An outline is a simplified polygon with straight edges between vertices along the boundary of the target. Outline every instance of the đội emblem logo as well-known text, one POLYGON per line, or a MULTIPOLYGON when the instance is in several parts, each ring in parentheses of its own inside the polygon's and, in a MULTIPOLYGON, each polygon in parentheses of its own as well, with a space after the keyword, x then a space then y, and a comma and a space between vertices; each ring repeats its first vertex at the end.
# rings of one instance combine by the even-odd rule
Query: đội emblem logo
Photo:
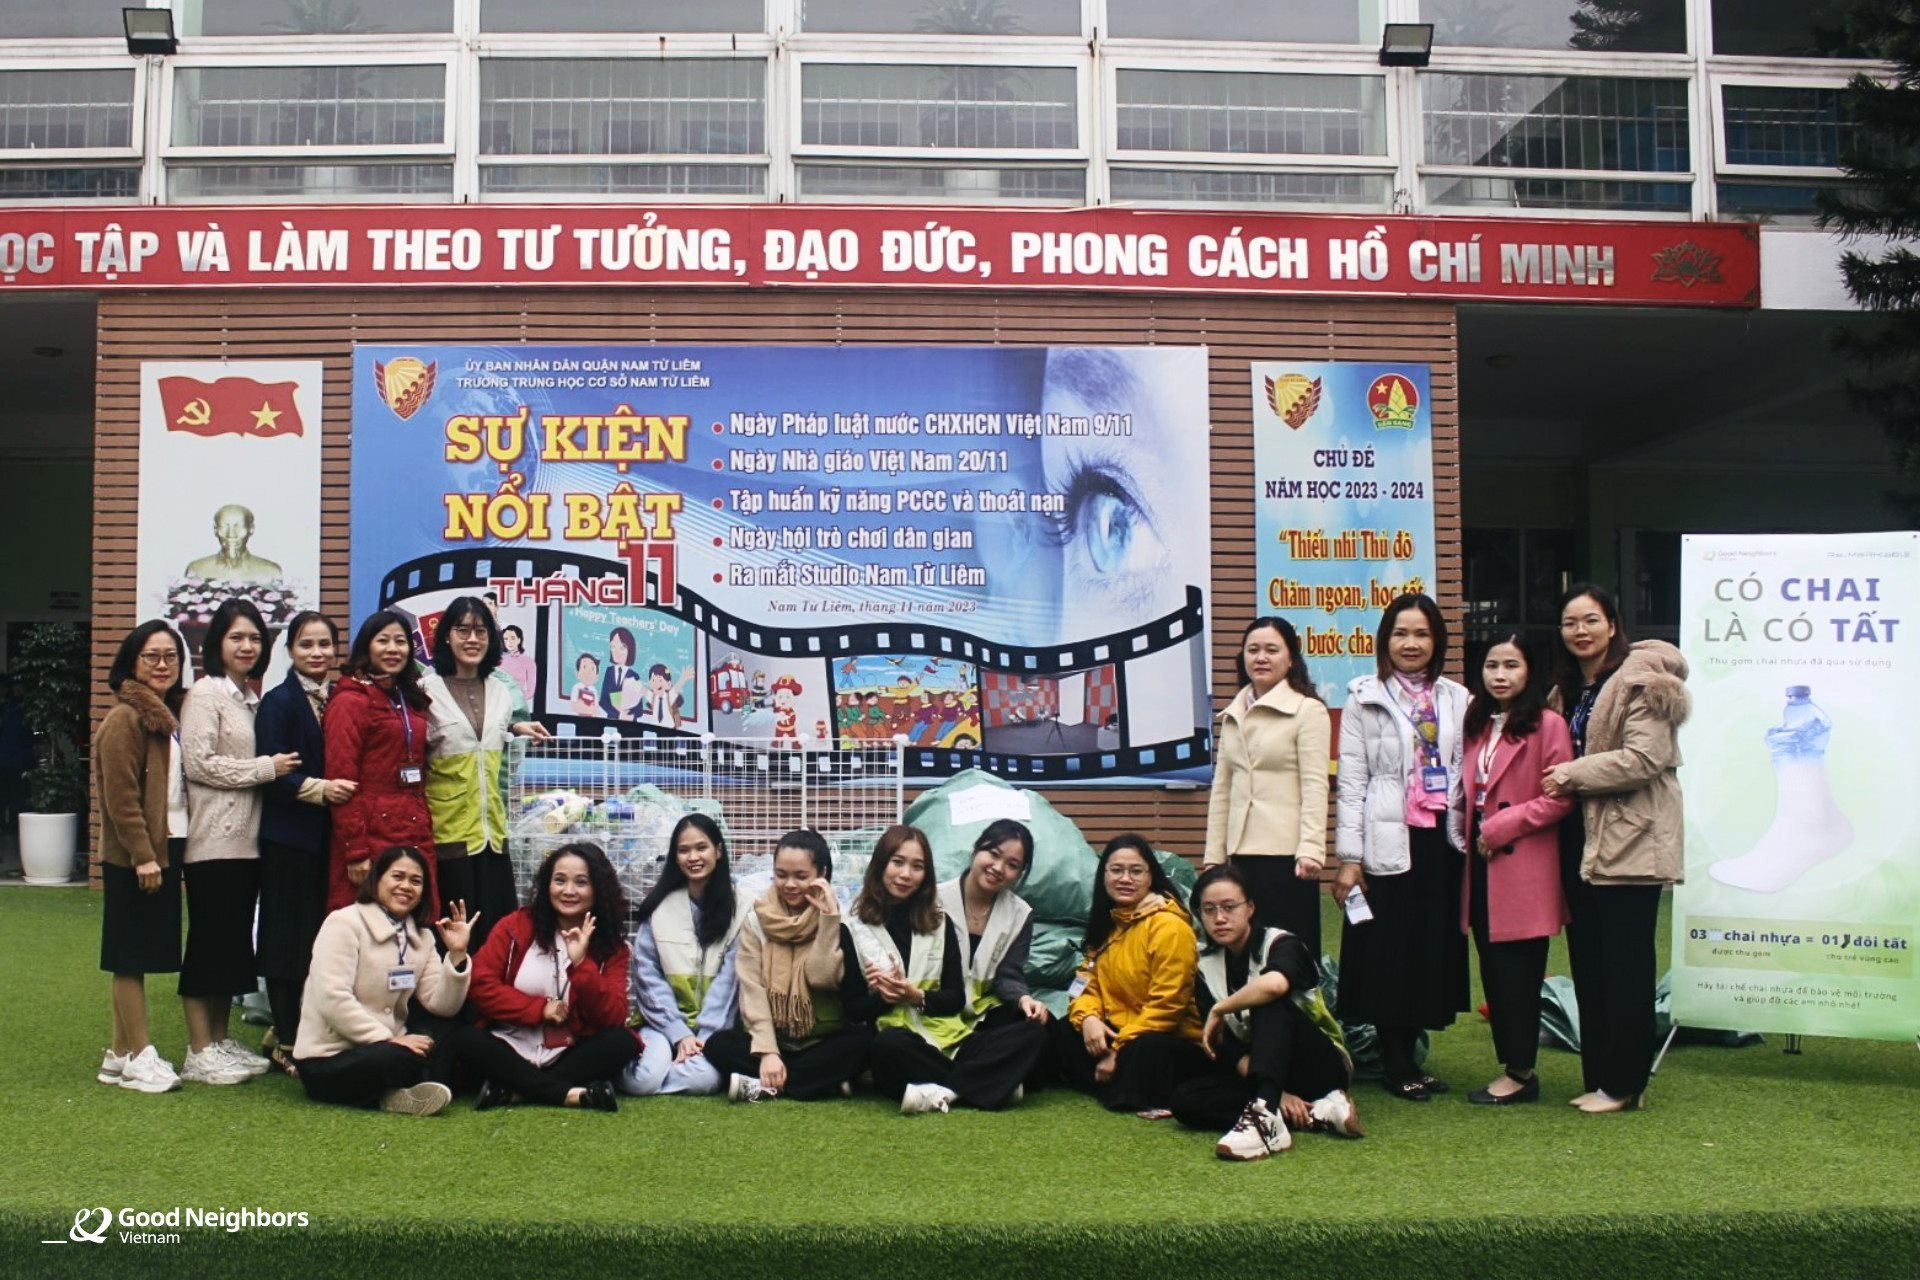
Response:
POLYGON ((1290 429, 1300 430, 1320 406, 1322 392, 1322 378, 1309 378, 1299 373, 1287 373, 1275 378, 1265 379, 1265 390, 1269 405, 1290 429))
POLYGON ((1418 391, 1409 380, 1397 374, 1385 374, 1375 379, 1368 387, 1367 402, 1377 430, 1402 429, 1410 430, 1414 427, 1419 401, 1418 391))
POLYGON ((379 394, 392 411, 403 420, 411 418, 422 406, 434 390, 437 372, 437 362, 425 362, 413 357, 400 357, 383 364, 374 362, 374 376, 379 394))

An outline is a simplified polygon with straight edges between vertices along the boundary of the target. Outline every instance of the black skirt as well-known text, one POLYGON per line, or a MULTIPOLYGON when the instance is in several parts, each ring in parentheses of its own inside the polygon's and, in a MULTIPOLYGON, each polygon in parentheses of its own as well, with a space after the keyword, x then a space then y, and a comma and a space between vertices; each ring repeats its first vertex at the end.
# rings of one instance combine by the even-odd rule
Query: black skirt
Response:
POLYGON ((254 921, 260 886, 260 862, 256 859, 221 859, 188 864, 184 870, 188 920, 187 942, 180 970, 179 995, 194 998, 229 998, 257 990, 254 942, 254 921))
POLYGON ((469 954, 476 954, 493 927, 520 906, 511 860, 506 853, 489 848, 478 853, 437 858, 437 874, 442 912, 446 911, 454 901, 464 901, 469 920, 479 916, 469 939, 469 954))
POLYGON ((129 976, 179 972, 181 965, 181 861, 184 856, 184 840, 171 840, 159 890, 151 894, 141 891, 132 868, 103 863, 103 902, 100 968, 107 973, 129 976))
POLYGON ((1344 1022, 1396 1029, 1444 1029, 1457 1013, 1471 1008, 1466 937, 1459 928, 1461 857, 1438 828, 1409 828, 1411 869, 1395 876, 1365 876, 1367 900, 1375 918, 1365 924, 1344 923, 1338 989, 1339 1015, 1344 1022))
POLYGON ((329 855, 326 851, 311 852, 275 841, 261 840, 260 895, 257 962, 259 975, 275 981, 303 982, 310 966, 313 942, 326 915, 329 855))

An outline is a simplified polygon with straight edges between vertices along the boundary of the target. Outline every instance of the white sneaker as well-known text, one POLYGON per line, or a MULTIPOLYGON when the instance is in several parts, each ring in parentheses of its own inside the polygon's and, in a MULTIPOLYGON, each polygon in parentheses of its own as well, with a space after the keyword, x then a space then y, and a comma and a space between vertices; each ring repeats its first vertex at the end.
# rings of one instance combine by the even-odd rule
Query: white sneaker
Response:
POLYGON ((234 1065, 254 1076, 266 1074, 270 1068, 270 1059, 248 1050, 235 1039, 229 1037, 211 1045, 210 1048, 234 1065))
POLYGON ((377 1108, 383 1112, 427 1116, 437 1114, 448 1106, 452 1098, 452 1092, 446 1085, 434 1082, 425 1082, 405 1088, 390 1090, 381 1095, 377 1108))
POLYGON ((180 1088, 180 1078, 170 1063, 159 1057, 153 1046, 148 1045, 138 1054, 124 1057, 119 1077, 116 1082, 120 1087, 146 1093, 163 1093, 180 1088))
POLYGON ((1024 1084, 1015 1085, 1015 1089, 1009 1097, 1005 1105, 1009 1107, 1019 1106, 1024 1100, 1025 1096, 1024 1084))
POLYGON ((936 1084, 912 1084, 905 1087, 900 1109, 902 1115, 922 1114, 934 1111, 947 1114, 952 1103, 957 1100, 957 1094, 947 1087, 936 1084))
POLYGON ((1256 1161, 1289 1149, 1291 1145, 1291 1135, 1280 1117, 1269 1111, 1265 1103, 1256 1098, 1247 1103, 1234 1127, 1221 1137, 1216 1146, 1216 1155, 1223 1159, 1239 1161, 1256 1161))
POLYGON ((126 1065, 134 1055, 121 1055, 114 1053, 110 1048, 104 1052, 102 1063, 95 1078, 104 1084, 119 1084, 126 1065))
POLYGON ((757 1102, 777 1097, 777 1091, 765 1087, 758 1078, 735 1073, 730 1076, 727 1093, 729 1100, 735 1102, 757 1102))
POLYGON ((210 1044, 206 1049, 196 1052, 188 1050, 180 1076, 183 1080, 211 1085, 237 1085, 253 1078, 251 1072, 228 1059, 216 1046, 210 1044))
POLYGON ((1313 1131, 1353 1138, 1363 1137, 1364 1132, 1351 1097, 1345 1091, 1335 1090, 1310 1105, 1313 1131))

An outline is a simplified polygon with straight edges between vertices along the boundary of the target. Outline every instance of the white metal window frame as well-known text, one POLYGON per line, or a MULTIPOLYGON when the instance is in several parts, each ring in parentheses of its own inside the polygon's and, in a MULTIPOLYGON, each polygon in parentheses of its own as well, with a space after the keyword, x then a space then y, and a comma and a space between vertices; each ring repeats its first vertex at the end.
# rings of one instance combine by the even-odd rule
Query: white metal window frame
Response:
POLYGON ((1334 65, 1294 68, 1237 59, 1203 65, 1179 64, 1115 56, 1103 60, 1101 108, 1105 138, 1113 140, 1106 153, 1107 162, 1125 167, 1147 164, 1158 166, 1200 160, 1225 162, 1234 169, 1288 171, 1331 169, 1359 172, 1392 172, 1403 143, 1398 115, 1394 110, 1392 78, 1377 65, 1368 71, 1334 65), (1118 143, 1119 121, 1118 79, 1122 71, 1147 71, 1202 74, 1225 73, 1375 80, 1380 84, 1383 148, 1380 153, 1340 154, 1213 151, 1121 148, 1118 143))
MULTIPOLYGON (((600 203, 654 199, 650 196, 624 193, 582 193, 542 190, 520 192, 484 191, 479 174, 488 168, 666 166, 670 165, 759 168, 767 172, 761 200, 773 200, 775 160, 775 76, 778 63, 773 40, 763 37, 735 42, 723 36, 673 39, 671 52, 664 60, 655 41, 614 41, 589 45, 576 33, 563 38, 549 35, 528 39, 481 42, 479 56, 471 60, 460 100, 463 108, 455 121, 458 137, 455 184, 456 198, 502 204, 600 203), (764 65, 762 151, 714 154, 681 152, 591 153, 587 152, 481 154, 479 137, 484 113, 480 95, 483 63, 511 61, 761 61, 764 65)), ((686 204, 738 204, 744 198, 736 193, 676 193, 666 199, 686 204)))
POLYGON ((131 109, 128 145, 120 147, 38 148, 0 148, 0 164, 12 165, 30 163, 37 167, 56 162, 95 161, 123 163, 141 158, 146 119, 145 67, 136 61, 131 67, 124 53, 118 58, 92 56, 55 60, 43 58, 0 58, 0 72, 50 72, 56 74, 85 71, 132 71, 129 105, 131 109))
POLYGON ((318 59, 311 54, 290 52, 224 56, 200 54, 167 58, 158 104, 157 150, 164 161, 256 160, 263 163, 316 162, 368 159, 406 160, 427 158, 451 160, 454 150, 453 125, 458 58, 451 54, 370 53, 350 58, 318 59), (281 145, 222 146, 176 143, 172 141, 178 76, 183 72, 205 70, 244 70, 253 68, 342 70, 383 66, 438 67, 442 72, 442 127, 439 141, 407 144, 281 145))
POLYGON ((1727 131, 1724 108, 1724 90, 1729 88, 1845 89, 1845 78, 1807 76, 1801 66, 1800 73, 1760 77, 1747 73, 1726 73, 1717 68, 1710 72, 1707 81, 1709 97, 1713 104, 1712 135, 1716 174, 1721 177, 1740 178, 1765 177, 1804 182, 1845 179, 1844 171, 1837 166, 1734 163, 1728 160, 1727 131))

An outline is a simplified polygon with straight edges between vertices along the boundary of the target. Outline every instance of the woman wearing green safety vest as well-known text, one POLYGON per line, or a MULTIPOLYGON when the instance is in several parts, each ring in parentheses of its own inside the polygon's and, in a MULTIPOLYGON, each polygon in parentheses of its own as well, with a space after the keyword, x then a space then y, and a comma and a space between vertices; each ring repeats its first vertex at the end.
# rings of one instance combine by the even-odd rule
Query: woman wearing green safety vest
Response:
POLYGON ((752 904, 736 898, 727 846, 718 825, 707 815, 695 813, 680 818, 667 841, 671 854, 656 884, 637 909, 632 970, 633 1002, 643 1018, 641 1056, 629 1065, 619 1083, 622 1090, 633 1095, 717 1093, 722 1085, 721 1075, 704 1054, 707 1040, 733 1025, 737 1013, 736 940, 752 904))
POLYGON ((484 600, 464 595, 450 602, 439 619, 432 650, 433 669, 420 682, 429 699, 425 791, 434 834, 439 890, 443 901, 464 900, 478 915, 471 946, 477 954, 491 928, 519 908, 511 863, 506 852, 505 753, 510 736, 549 737, 547 729, 532 718, 515 682, 496 672, 503 652, 499 631, 484 600))
POLYGON ((873 1062, 874 1082, 884 1093, 901 1095, 903 1113, 946 1108, 946 1090, 929 1087, 921 1058, 937 1054, 952 1072, 953 1060, 971 1027, 966 1014, 969 994, 957 932, 941 908, 935 889, 930 842, 918 828, 898 824, 882 832, 845 927, 858 964, 863 987, 848 1004, 849 1016, 875 1023, 873 1062))
POLYGON ((754 903, 741 930, 735 968, 739 990, 740 1026, 714 1034, 706 1043, 706 1056, 728 1079, 728 1096, 732 1101, 757 1102, 782 1095, 800 1101, 844 1095, 867 1064, 874 1028, 848 1019, 846 1001, 865 990, 856 965, 850 963, 837 899, 830 883, 832 860, 826 841, 816 830, 804 829, 786 833, 775 848, 772 888, 754 903))
POLYGON ((961 1010, 969 1028, 951 1057, 922 1036, 882 1032, 876 1039, 872 1068, 875 1081, 884 1091, 901 1093, 903 1114, 944 1111, 956 1102, 988 1110, 1017 1103, 1024 1095, 1024 1084, 1048 1048, 1046 1006, 1032 996, 1023 975, 1032 940, 1032 908, 1014 891, 1031 866, 1034 845, 1030 831, 1016 820, 1000 819, 987 826, 974 843, 966 873, 937 887, 936 897, 958 943, 968 1002, 961 1010))
POLYGON ((1222 1134, 1215 1153, 1228 1160, 1258 1160, 1290 1148, 1292 1129, 1359 1137, 1363 1132, 1350 1095, 1351 1064, 1340 1027, 1319 991, 1317 965, 1304 940, 1283 929, 1256 927, 1257 905, 1241 870, 1218 864, 1201 875, 1193 895, 1209 945, 1199 954, 1194 996, 1204 1021, 1202 1045, 1214 1064, 1211 1070, 1176 1085, 1170 1106, 1179 1123, 1222 1134))

